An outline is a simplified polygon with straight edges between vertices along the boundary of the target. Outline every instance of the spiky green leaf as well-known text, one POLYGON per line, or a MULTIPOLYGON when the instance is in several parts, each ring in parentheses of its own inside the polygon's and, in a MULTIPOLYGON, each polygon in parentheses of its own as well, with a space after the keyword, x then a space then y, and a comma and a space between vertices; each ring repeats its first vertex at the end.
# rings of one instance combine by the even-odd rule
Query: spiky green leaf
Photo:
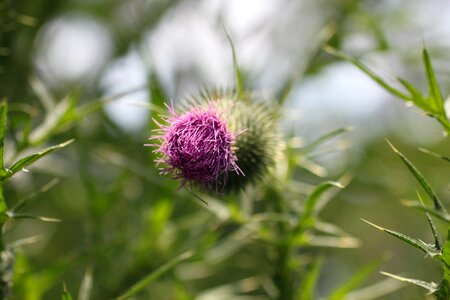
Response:
POLYGON ((376 82, 382 87, 386 90, 392 94, 401 98, 407 101, 412 101, 411 97, 389 84, 358 60, 334 48, 329 46, 325 46, 324 49, 326 52, 349 62, 353 64, 376 82))
POLYGON ((74 141, 74 138, 63 143, 49 147, 37 153, 33 154, 21 159, 15 163, 9 168, 7 174, 1 178, 3 179, 1 180, 5 180, 9 178, 18 172, 42 158, 50 153, 65 147, 70 144, 74 141))
MULTIPOLYGON (((428 213, 426 212, 425 212, 427 219, 428 222, 434 238, 434 245, 436 249, 440 251, 442 248, 439 237, 437 232, 436 227, 432 219, 428 213)), ((422 199, 419 193, 417 193, 419 200, 422 206, 424 207, 424 204, 422 199)))
POLYGON ((435 209, 442 212, 447 213, 447 211, 440 200, 437 195, 433 190, 425 178, 421 173, 414 165, 412 162, 411 162, 400 152, 388 141, 387 141, 390 146, 393 150, 402 160, 426 192, 433 201, 435 209))
POLYGON ((428 115, 434 118, 442 124, 446 131, 446 132, 450 134, 450 122, 446 115, 443 100, 435 76, 428 53, 425 48, 423 52, 424 62, 428 80, 430 93, 428 97, 424 97, 420 90, 405 80, 398 78, 398 80, 408 91, 410 95, 400 90, 389 84, 379 76, 358 60, 340 51, 329 46, 327 46, 323 49, 330 54, 345 60, 353 64, 370 77, 382 87, 389 92, 407 102, 412 102, 419 107, 428 115))
POLYGON ((409 278, 404 277, 386 272, 379 272, 382 274, 398 280, 404 282, 410 283, 418 286, 428 290, 431 293, 437 292, 438 286, 436 283, 432 282, 427 282, 420 280, 409 278))
POLYGON ((393 236, 418 249, 424 252, 429 256, 433 257, 436 256, 441 255, 441 251, 435 248, 435 246, 431 244, 426 243, 420 240, 412 238, 401 233, 381 227, 366 220, 363 219, 361 220, 372 226, 393 236))
POLYGON ((428 99, 430 108, 438 115, 445 116, 444 101, 438 85, 428 52, 424 46, 423 51, 423 58, 427 75, 428 82, 429 86, 429 95, 428 99))
POLYGON ((426 102, 423 95, 421 91, 413 85, 407 81, 401 78, 397 78, 397 79, 411 94, 411 101, 417 106, 425 110, 427 110, 426 102))

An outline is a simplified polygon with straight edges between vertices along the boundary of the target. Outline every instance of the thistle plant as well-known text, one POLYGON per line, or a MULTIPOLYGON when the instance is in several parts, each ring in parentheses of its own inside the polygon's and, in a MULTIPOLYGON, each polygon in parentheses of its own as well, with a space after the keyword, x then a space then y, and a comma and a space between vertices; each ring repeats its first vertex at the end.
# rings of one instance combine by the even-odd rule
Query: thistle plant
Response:
POLYGON ((151 139, 159 141, 159 144, 146 144, 150 146, 158 147, 153 151, 160 155, 156 162, 166 166, 161 168, 161 174, 171 174, 173 178, 181 179, 181 186, 188 184, 190 188, 197 186, 209 191, 220 193, 227 193, 241 190, 251 183, 256 183, 266 177, 278 154, 283 146, 277 132, 276 111, 270 111, 268 106, 262 103, 258 103, 251 97, 247 96, 240 100, 236 93, 228 92, 212 92, 204 91, 199 99, 195 99, 185 106, 178 113, 172 106, 168 107, 170 116, 162 116, 163 124, 155 120, 159 128, 151 139))
MULTIPOLYGON (((99 78, 88 79, 89 83, 54 99, 53 93, 66 93, 65 86, 58 86, 55 79, 56 91, 49 91, 41 81, 27 72, 41 66, 32 59, 35 47, 22 47, 28 45, 38 45, 46 29, 62 23, 58 18, 62 11, 49 1, 37 4, 29 1, 16 5, 10 1, 0 7, 18 7, 2 22, 0 30, 7 43, 0 46, 0 73, 8 82, 3 89, 13 96, 9 106, 18 116, 6 113, 7 103, 0 105, 0 151, 2 155, 6 127, 8 131, 5 164, 0 154, 0 224, 6 237, 1 249, 2 296, 7 297, 12 283, 11 299, 46 299, 99 299, 251 299, 303 300, 320 299, 376 299, 399 287, 396 280, 388 278, 367 289, 359 287, 380 264, 379 258, 363 266, 340 285, 326 292, 319 288, 320 274, 329 271, 326 264, 331 248, 356 248, 360 242, 343 229, 328 221, 323 211, 329 202, 342 200, 335 195, 352 180, 353 174, 346 173, 330 177, 313 169, 325 170, 317 157, 338 149, 346 129, 338 129, 322 136, 311 131, 312 142, 286 132, 283 137, 278 129, 289 94, 303 75, 304 65, 276 91, 269 91, 276 97, 265 101, 246 84, 247 80, 238 65, 234 47, 229 36, 236 78, 233 91, 208 90, 184 103, 166 106, 167 97, 155 71, 159 66, 148 68, 149 108, 163 117, 154 116, 156 123, 151 122, 152 135, 150 143, 154 151, 139 146, 148 133, 147 129, 131 134, 122 130, 101 108, 113 99, 97 99, 99 78), (40 198, 47 201, 40 209, 56 210, 65 222, 52 231, 44 233, 45 239, 31 251, 22 251, 23 245, 14 239, 28 230, 13 230, 18 218, 30 218, 34 221, 51 221, 55 219, 35 215, 28 205, 28 188, 34 195, 48 188, 40 183, 55 168, 67 167, 69 178, 59 190, 40 198), (77 137, 76 149, 64 163, 51 165, 41 174, 30 168, 27 186, 8 184, 22 170, 44 156, 67 145, 72 141, 45 148, 69 129, 69 138, 77 137), (34 20, 37 27, 12 37, 17 20, 34 20), (184 190, 174 193, 177 184, 191 191, 200 190, 208 206, 192 201, 195 194, 184 190), (41 108, 22 102, 36 97, 41 101, 41 108), (11 61, 7 68, 3 68, 3 61, 11 61), (23 85, 30 78, 31 89, 23 85), (24 7, 31 16, 22 15, 24 7), (94 112, 99 112, 90 118, 84 118, 94 112), (45 17, 33 13, 41 12, 45 17)), ((152 33, 180 1, 154 1, 153 5, 120 2, 83 7, 87 18, 98 17, 114 38, 111 59, 116 60, 129 51, 143 51, 143 37, 152 33), (117 12, 128 12, 130 7, 135 18, 130 26, 117 26, 117 12)), ((429 109, 435 118, 444 123, 442 107, 425 101, 426 97, 409 85, 407 98, 429 109)), ((439 240, 433 245, 410 239, 412 244, 445 262, 445 244, 439 240)), ((414 203, 418 208, 449 220, 446 213, 414 203)), ((310 71, 323 66, 311 54, 310 71)), ((304 43, 313 47, 323 42, 320 37, 304 43)), ((148 53, 141 53, 143 58, 148 58, 148 53)), ((438 99, 434 91, 430 97, 438 99)))

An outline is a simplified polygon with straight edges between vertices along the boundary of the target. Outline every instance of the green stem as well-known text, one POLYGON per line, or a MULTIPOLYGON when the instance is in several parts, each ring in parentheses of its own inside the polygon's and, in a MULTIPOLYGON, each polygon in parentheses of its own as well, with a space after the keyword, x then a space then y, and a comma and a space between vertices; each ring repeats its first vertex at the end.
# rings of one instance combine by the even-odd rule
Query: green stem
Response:
POLYGON ((441 261, 443 262, 444 272, 444 277, 440 283, 438 289, 434 294, 437 300, 448 300, 450 297, 450 241, 450 225, 447 230, 447 238, 443 248, 442 253, 441 261))
POLYGON ((447 134, 450 135, 450 122, 447 118, 446 116, 441 116, 443 117, 438 117, 436 118, 441 124, 444 128, 447 134))
POLYGON ((12 262, 13 258, 9 250, 7 250, 4 244, 3 237, 3 227, 6 221, 7 217, 7 206, 4 198, 3 191, 3 182, 0 182, 0 260, 0 299, 7 299, 9 295, 11 286, 11 282, 12 262))
POLYGON ((277 287, 279 291, 279 300, 292 300, 294 295, 293 290, 292 273, 289 264, 289 260, 291 252, 291 248, 289 243, 282 243, 284 244, 278 247, 278 259, 276 272, 274 278, 274 282, 277 287))
MULTIPOLYGON (((277 230, 280 237, 283 237, 276 247, 277 258, 274 265, 274 274, 272 279, 274 284, 277 288, 279 293, 278 300, 293 300, 294 295, 293 278, 293 274, 290 267, 290 259, 292 252, 292 248, 290 229, 284 222, 278 222, 277 226, 277 230)), ((277 191, 271 190, 269 198, 273 200, 274 210, 278 213, 285 213, 285 210, 282 204, 283 200, 277 191)))

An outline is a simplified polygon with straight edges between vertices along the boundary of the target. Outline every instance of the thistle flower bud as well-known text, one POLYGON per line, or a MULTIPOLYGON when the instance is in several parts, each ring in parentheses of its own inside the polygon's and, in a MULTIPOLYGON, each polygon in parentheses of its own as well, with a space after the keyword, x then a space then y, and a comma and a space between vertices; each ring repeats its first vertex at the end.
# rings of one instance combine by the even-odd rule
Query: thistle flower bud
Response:
POLYGON ((181 185, 199 186, 204 189, 218 193, 226 193, 240 190, 249 184, 258 182, 267 174, 270 167, 274 162, 280 145, 278 136, 276 132, 276 120, 275 113, 270 111, 267 106, 261 103, 255 103, 250 97, 244 101, 238 101, 236 95, 228 93, 218 93, 214 94, 204 93, 200 99, 196 99, 184 107, 180 112, 176 112, 173 107, 168 107, 169 115, 163 117, 164 124, 156 123, 159 127, 157 134, 149 138, 159 141, 154 152, 160 154, 156 162, 166 166, 160 169, 162 174, 171 174, 174 178, 181 179, 181 185))

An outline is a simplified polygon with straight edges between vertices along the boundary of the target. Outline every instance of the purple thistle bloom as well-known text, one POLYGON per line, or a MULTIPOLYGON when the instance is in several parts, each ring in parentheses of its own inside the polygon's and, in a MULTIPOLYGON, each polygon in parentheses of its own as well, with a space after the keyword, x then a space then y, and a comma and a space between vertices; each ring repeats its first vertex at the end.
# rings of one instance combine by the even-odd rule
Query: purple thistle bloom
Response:
POLYGON ((233 149, 233 145, 235 141, 235 134, 229 131, 221 113, 211 103, 206 106, 200 107, 195 107, 183 114, 179 115, 174 111, 173 107, 169 107, 170 116, 163 118, 169 125, 162 125, 155 121, 160 128, 158 131, 160 135, 150 138, 160 140, 160 145, 152 145, 159 147, 154 152, 162 154, 156 163, 163 163, 169 167, 160 169, 163 174, 171 173, 173 177, 182 179, 182 186, 186 183, 197 183, 205 187, 217 186, 219 182, 226 180, 226 172, 233 171, 243 174, 236 163, 237 159, 233 149))

